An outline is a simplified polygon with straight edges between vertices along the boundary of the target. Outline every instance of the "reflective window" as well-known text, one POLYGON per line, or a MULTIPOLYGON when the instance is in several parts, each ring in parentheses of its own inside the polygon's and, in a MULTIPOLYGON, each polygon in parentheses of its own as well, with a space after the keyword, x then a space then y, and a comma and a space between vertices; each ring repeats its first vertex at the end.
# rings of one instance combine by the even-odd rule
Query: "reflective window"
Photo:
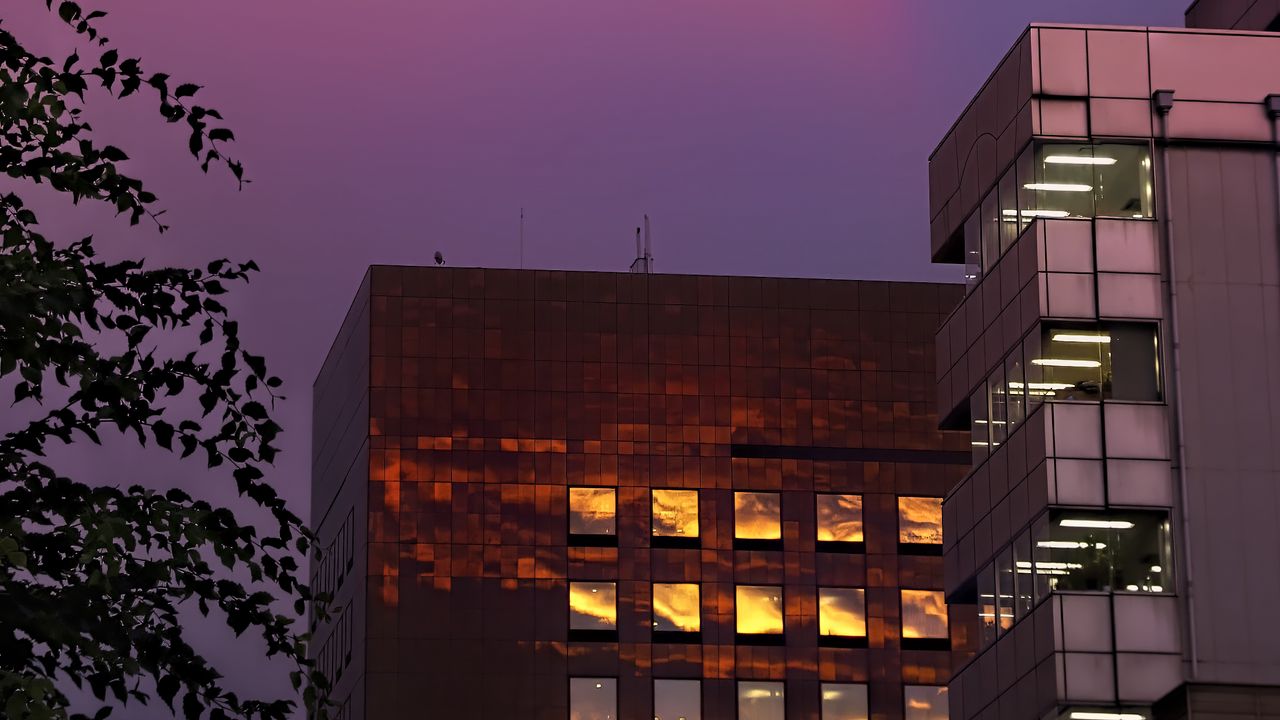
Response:
POLYGON ((580 487, 570 487, 568 491, 569 507, 568 519, 570 535, 580 537, 599 536, 614 538, 616 534, 616 491, 612 488, 580 487))
POLYGON ((738 720, 785 720, 785 707, 784 682, 738 681, 738 720))
POLYGON ((821 720, 867 720, 868 716, 867 691, 866 685, 846 683, 822 683, 821 688, 822 701, 821 706, 821 720))
POLYGON ((570 678, 569 716, 570 720, 614 720, 618 717, 617 702, 617 681, 613 678, 570 678))
POLYGON ((977 579, 978 604, 980 643, 984 647, 994 642, 997 636, 997 609, 995 599, 996 592, 993 566, 987 565, 978 572, 977 579))
POLYGON ((817 525, 817 540, 821 543, 860 543, 864 542, 863 529, 862 496, 850 494, 816 494, 817 525))
POLYGON ((1048 522, 1040 528, 1034 551, 1034 572, 1045 579, 1049 589, 1088 591, 1147 592, 1158 593, 1172 590, 1168 515, 1162 513, 1140 512, 1081 512, 1064 510, 1050 513, 1048 522))
POLYGON ((1016 168, 1010 168, 1001 179, 999 184, 1000 204, 1000 253, 1003 254, 1011 248, 1019 235, 1020 225, 1018 214, 1018 186, 1016 174, 1016 168))
POLYGON ((780 494, 775 492, 735 492, 734 496, 735 512, 734 516, 735 526, 735 538, 747 540, 781 540, 780 494))
POLYGON ((1014 599, 1012 553, 1011 548, 1006 548, 997 556, 995 569, 996 583, 996 603, 998 615, 998 627, 1001 634, 1011 628, 1015 622, 1014 611, 1014 599))
POLYGON ((948 640, 948 617, 944 594, 942 591, 903 589, 901 593, 902 636, 904 640, 904 647, 908 646, 907 640, 948 640))
POLYGON ((701 609, 699 585, 694 583, 653 583, 653 631, 663 633, 696 633, 700 631, 700 613, 701 609))
POLYGON ((741 635, 758 635, 779 634, 783 632, 783 613, 782 588, 778 586, 761 586, 741 585, 736 587, 736 632, 741 635))
POLYGON ((866 638, 866 625, 865 591, 861 589, 847 588, 819 588, 819 633, 824 638, 866 638))
POLYGON ((652 533, 654 537, 675 538, 697 538, 699 534, 699 516, 698 492, 694 490, 654 489, 652 493, 652 533))
POLYGON ((989 274, 999 258, 1000 250, 1000 234, 999 195, 998 188, 993 188, 983 200, 980 207, 981 221, 981 239, 984 271, 989 274))
POLYGON ((617 616, 616 607, 616 582, 594 582, 572 581, 569 583, 570 629, 588 631, 616 631, 617 616))
POLYGON ((699 680, 654 679, 654 720, 701 720, 702 714, 701 689, 699 680))
POLYGON ((906 685, 904 689, 904 720, 947 720, 949 716, 949 708, 947 690, 947 686, 920 686, 906 685))
POLYGON ((1040 354, 1027 356, 1029 364, 1039 369, 1040 382, 1031 387, 1043 390, 1045 398, 1059 400, 1089 400, 1110 399, 1140 401, 1160 400, 1160 389, 1157 338, 1154 324, 1145 323, 1119 323, 1085 324, 1047 323, 1042 328, 1040 354))
POLYGON ((1007 435, 1011 435, 1026 417, 1025 374, 1023 370, 1021 345, 1019 343, 1005 360, 1005 376, 1007 387, 1006 401, 1007 405, 1007 435))
POLYGON ((967 289, 972 289, 980 280, 983 273, 981 239, 981 211, 975 210, 966 221, 963 227, 963 234, 965 245, 965 277, 967 289))
POLYGON ((911 553, 927 552, 931 554, 940 554, 942 542, 942 499, 938 498, 902 496, 898 498, 898 520, 900 552, 911 553))
POLYGON ((1014 573, 1015 617, 1020 618, 1026 616, 1034 604, 1034 596, 1031 547, 1031 537, 1029 531, 1024 531, 1014 543, 1012 552, 1014 573))
POLYGON ((1004 443, 1008 435, 1008 416, 1006 396, 1007 389, 1004 377, 1003 366, 993 373, 987 384, 990 395, 989 416, 988 421, 990 428, 992 451, 1004 443))
POLYGON ((974 392, 970 399, 971 427, 971 442, 973 453, 973 463, 974 467, 985 461, 990 449, 989 406, 989 399, 986 389, 986 384, 982 383, 974 392))

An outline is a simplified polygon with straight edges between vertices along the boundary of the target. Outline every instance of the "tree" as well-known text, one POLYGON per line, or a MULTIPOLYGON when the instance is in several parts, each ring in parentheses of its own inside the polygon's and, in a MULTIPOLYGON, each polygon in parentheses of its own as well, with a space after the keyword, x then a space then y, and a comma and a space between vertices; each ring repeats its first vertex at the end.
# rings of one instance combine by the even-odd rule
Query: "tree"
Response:
MULTIPOLYGON (((265 638, 269 654, 296 662, 291 680, 313 712, 327 683, 306 658, 305 612, 312 597, 299 577, 297 554, 307 553, 312 537, 264 477, 263 467, 274 462, 279 426, 269 417, 282 381, 268 373, 265 360, 242 347, 236 322, 217 298, 258 269, 252 262, 215 261, 204 268, 150 267, 140 261, 99 261, 92 237, 58 244, 37 233, 37 218, 16 193, 0 194, 0 380, 13 388, 14 402, 35 418, 0 438, 0 705, 6 718, 88 717, 71 711, 64 681, 88 690, 103 706, 93 717, 107 717, 111 705, 160 700, 187 718, 283 718, 294 713, 294 701, 245 699, 225 687, 219 673, 184 640, 178 612, 189 606, 221 618, 236 635, 252 630, 265 638), (230 473, 240 494, 270 512, 273 522, 261 533, 232 514, 175 488, 164 492, 87 484, 58 474, 45 457, 58 443, 99 442, 99 433, 111 429, 230 473), (292 615, 276 612, 281 597, 293 600, 292 615)), ((35 55, 0 24, 0 167, 14 185, 46 184, 74 202, 107 202, 134 225, 145 220, 165 232, 156 196, 125 170, 126 153, 96 140, 84 113, 86 96, 121 99, 136 93, 155 96, 163 121, 186 126, 188 148, 204 171, 223 166, 242 184, 244 168, 224 150, 234 137, 216 110, 195 103, 200 87, 144 71, 140 59, 124 57, 98 29, 102 11, 89 11, 68 0, 44 1, 97 57, 87 61, 76 54, 57 60, 35 55)))

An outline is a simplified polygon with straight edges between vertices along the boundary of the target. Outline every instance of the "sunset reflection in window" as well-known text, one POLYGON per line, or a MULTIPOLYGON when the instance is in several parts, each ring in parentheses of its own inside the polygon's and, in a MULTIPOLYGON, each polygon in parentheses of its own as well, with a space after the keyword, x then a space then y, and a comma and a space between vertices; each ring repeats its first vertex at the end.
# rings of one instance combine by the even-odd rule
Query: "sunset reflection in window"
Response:
POLYGON ((569 720, 617 720, 617 680, 613 678, 570 678, 569 720))
POLYGON ((901 592, 902 618, 902 638, 907 639, 948 639, 948 616, 943 591, 921 590, 903 590, 901 592))
POLYGON ((904 720, 948 720, 949 714, 949 708, 947 690, 947 686, 915 686, 909 685, 904 687, 904 720))
POLYGON ((819 631, 822 636, 866 637, 865 591, 862 589, 844 588, 820 588, 819 593, 819 631))
POLYGON ((755 586, 744 585, 736 587, 736 632, 741 635, 760 635, 781 634, 784 628, 783 617, 782 588, 777 586, 755 586))
POLYGON ((817 520, 817 541, 822 542, 834 542, 859 543, 864 541, 863 532, 863 508, 861 495, 835 494, 818 494, 816 498, 817 520))
POLYGON ((616 532, 616 499, 615 490, 611 488, 577 487, 570 487, 568 491, 569 505, 569 531, 571 535, 596 535, 613 536, 616 532))
POLYGON ((616 582, 579 582, 569 582, 570 630, 616 630, 617 617, 616 604, 616 582))
POLYGON ((749 540, 781 540, 780 505, 780 494, 772 492, 734 492, 735 516, 735 538, 749 540))
POLYGON ((898 497, 899 543, 913 545, 941 545, 943 541, 942 532, 942 502, 941 498, 917 497, 898 497))
POLYGON ((653 588, 653 629, 658 632, 696 633, 700 631, 700 616, 701 610, 699 586, 694 583, 654 583, 653 588))
POLYGON ((784 720, 786 711, 784 682, 738 681, 738 720, 784 720))
POLYGON ((652 534, 657 537, 697 538, 699 534, 698 511, 698 492, 694 490, 654 489, 652 493, 652 534))

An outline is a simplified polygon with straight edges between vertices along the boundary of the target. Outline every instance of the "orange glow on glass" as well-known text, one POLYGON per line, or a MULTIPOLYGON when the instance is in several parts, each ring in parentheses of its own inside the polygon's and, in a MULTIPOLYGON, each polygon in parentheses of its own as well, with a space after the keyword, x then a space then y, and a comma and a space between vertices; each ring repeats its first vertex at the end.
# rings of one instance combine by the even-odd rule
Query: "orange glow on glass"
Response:
POLYGON ((780 493, 756 492, 736 492, 734 496, 735 508, 735 537, 742 539, 755 539, 772 540, 781 539, 780 512, 780 493))

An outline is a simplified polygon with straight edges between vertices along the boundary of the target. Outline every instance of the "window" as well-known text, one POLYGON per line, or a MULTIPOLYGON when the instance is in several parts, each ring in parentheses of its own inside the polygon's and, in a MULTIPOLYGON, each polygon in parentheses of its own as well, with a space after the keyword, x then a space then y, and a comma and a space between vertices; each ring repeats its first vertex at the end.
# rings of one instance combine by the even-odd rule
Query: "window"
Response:
POLYGON ((579 678, 569 679, 569 720, 616 720, 618 716, 617 701, 617 681, 613 678, 579 678))
POLYGON ((997 636, 997 609, 995 599, 996 591, 993 565, 987 565, 978 572, 977 579, 980 647, 985 647, 994 642, 997 636))
POLYGON ((699 680, 654 679, 654 720, 701 720, 701 689, 699 680))
POLYGON ((972 463, 975 467, 984 462, 990 451, 989 402, 986 382, 979 385, 970 398, 971 428, 972 463))
POLYGON ((898 498, 899 554, 934 555, 942 555, 942 498, 916 497, 903 496, 898 498))
POLYGON ((1013 433, 1026 417, 1025 376, 1023 369, 1021 347, 1020 343, 1005 360, 1005 377, 1007 385, 1006 401, 1007 405, 1007 436, 1013 433))
POLYGON ((867 689, 866 685, 860 684, 836 683, 821 683, 821 720, 867 720, 868 716, 867 689))
POLYGON ((963 227, 963 236, 965 244, 965 276, 967 291, 972 289, 981 280, 983 273, 981 239, 981 216, 979 211, 975 211, 969 216, 963 227))
POLYGON ((818 550, 847 550, 860 552, 864 549, 863 523, 863 500, 861 495, 845 494, 817 494, 816 499, 818 550))
POLYGON ((739 642, 750 643, 780 644, 784 627, 782 593, 782 588, 778 586, 761 586, 741 585, 736 588, 736 631, 739 637, 739 642))
POLYGON ((654 489, 651 494, 652 534, 654 546, 683 547, 697 547, 699 538, 699 514, 698 492, 694 490, 654 489))
POLYGON ((738 681, 738 713, 737 720, 785 720, 785 707, 784 682, 738 681))
POLYGON ((1113 144, 1045 143, 1038 145, 1030 177, 1018 177, 1021 189, 1034 192, 1024 195, 1024 201, 1030 205, 1023 210, 1035 217, 1104 217, 1148 218, 1153 216, 1151 166, 1148 146, 1136 144, 1113 144))
POLYGON ((1014 572, 1015 617, 1020 618, 1028 615, 1034 603, 1034 596, 1030 531, 1024 531, 1014 543, 1012 552, 1014 572))
POLYGON ((682 641, 686 642, 695 641, 700 630, 700 590, 698 585, 693 583, 653 583, 652 604, 654 642, 682 641))
POLYGON ((569 626, 571 639, 586 640, 616 640, 617 619, 616 602, 616 582, 598 582, 570 581, 569 586, 569 626))
POLYGON ((948 720, 949 710, 947 687, 943 686, 924 686, 906 685, 904 689, 904 720, 948 720))
POLYGON ((1006 386, 1004 376, 1003 367, 999 367, 993 374, 987 384, 990 395, 989 430, 991 437, 992 452, 1006 441, 1008 433, 1008 412, 1006 397, 1006 386))
POLYGON ((1136 401, 1155 401, 1161 398, 1160 388, 1157 339, 1155 325, 1147 323, 1114 323, 1092 324, 1048 323, 1042 326, 1041 352, 1028 358, 1029 364, 1038 368, 1041 382, 1031 384, 1031 389, 1042 389, 1047 400, 1091 400, 1110 399, 1136 401))
POLYGON ((846 647, 866 647, 866 624, 865 595, 864 589, 844 588, 819 588, 819 628, 821 644, 846 647))
POLYGON ((568 491, 569 509, 568 515, 570 543, 577 545, 616 545, 616 491, 611 488, 581 487, 570 487, 568 491))
POLYGON ((1011 628, 1015 622, 1012 555, 1012 547, 1006 547, 997 557, 995 570, 996 592, 996 603, 998 614, 998 628, 1001 635, 1011 628))
POLYGON ((1168 515, 1157 512, 1081 512, 1064 510, 1050 512, 1048 521, 1037 528, 1034 553, 1034 570, 1038 577, 1045 577, 1048 590, 1105 591, 1158 593, 1172 590, 1168 515))
POLYGON ((742 548, 780 549, 781 545, 780 494, 775 492, 735 492, 734 496, 735 546, 742 548))
POLYGON ((906 649, 949 649, 949 644, 947 608, 943 592, 930 590, 911 590, 903 589, 901 595, 902 647, 906 649))

